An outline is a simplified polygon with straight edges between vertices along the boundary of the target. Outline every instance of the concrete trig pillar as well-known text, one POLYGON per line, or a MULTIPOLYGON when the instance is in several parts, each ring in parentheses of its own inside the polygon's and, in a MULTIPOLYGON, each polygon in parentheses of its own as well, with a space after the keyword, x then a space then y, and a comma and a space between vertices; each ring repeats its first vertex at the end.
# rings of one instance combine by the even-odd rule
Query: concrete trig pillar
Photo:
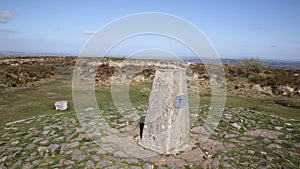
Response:
POLYGON ((162 69, 156 71, 151 93, 150 92, 149 104, 148 108, 144 122, 142 136, 139 142, 142 146, 155 151, 159 153, 165 153, 163 154, 171 153, 184 143, 190 130, 189 117, 189 110, 187 94, 187 86, 186 73, 184 69, 162 69))

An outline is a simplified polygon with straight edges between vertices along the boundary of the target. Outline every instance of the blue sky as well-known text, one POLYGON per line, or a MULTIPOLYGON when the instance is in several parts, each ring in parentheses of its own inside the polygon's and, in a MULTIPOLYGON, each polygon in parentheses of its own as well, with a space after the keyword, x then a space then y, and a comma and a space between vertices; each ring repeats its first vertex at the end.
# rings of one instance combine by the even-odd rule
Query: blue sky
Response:
MULTIPOLYGON (((300 1, 296 0, 247 0, 243 1, 239 0, 213 1, 190 1, 160 0, 145 1, 121 0, 117 1, 111 0, 93 1, 75 0, 71 1, 51 0, 45 0, 41 1, 35 0, 0 0, 0 51, 46 52, 78 54, 91 35, 90 33, 121 17, 135 13, 144 12, 162 12, 178 16, 190 22, 199 28, 209 39, 215 47, 220 57, 229 58, 249 57, 253 56, 260 57, 264 59, 291 60, 300 61, 300 1)), ((147 47, 161 48, 165 48, 178 55, 192 55, 189 51, 172 40, 161 37, 153 36, 147 36, 143 38, 139 37, 125 41, 114 49, 111 54, 114 55, 127 55, 136 50, 147 47), (141 42, 146 43, 141 46, 141 42)))

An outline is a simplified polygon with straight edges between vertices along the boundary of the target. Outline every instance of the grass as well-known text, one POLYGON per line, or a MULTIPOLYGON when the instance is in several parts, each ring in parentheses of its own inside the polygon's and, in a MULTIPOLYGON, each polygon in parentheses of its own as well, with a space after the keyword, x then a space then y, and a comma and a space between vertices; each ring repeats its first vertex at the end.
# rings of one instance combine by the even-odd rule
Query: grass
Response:
MULTIPOLYGON (((299 109, 294 108, 290 107, 287 107, 276 104, 273 99, 257 99, 244 97, 240 96, 236 96, 228 95, 226 98, 226 106, 229 107, 243 107, 243 108, 255 110, 270 115, 275 115, 281 117, 283 117, 289 119, 295 119, 300 120, 300 116, 299 109)), ((200 96, 200 102, 204 104, 210 104, 210 96, 204 95, 205 96, 200 96)))
MULTIPOLYGON (((53 109, 54 102, 60 100, 67 100, 72 103, 72 96, 71 81, 68 79, 72 78, 70 73, 54 77, 35 86, 28 88, 11 88, 7 90, 1 91, 0 104, 0 114, 2 118, 0 118, 0 125, 6 124, 6 123, 34 116, 45 114, 52 114, 59 113, 53 109)), ((70 110, 73 110, 72 106, 70 110)))
MULTIPOLYGON (((65 66, 60 68, 56 74, 56 75, 47 80, 43 80, 34 86, 26 88, 8 88, 4 90, 0 90, 1 97, 0 98, 0 126, 10 122, 34 116, 45 114, 54 114, 59 112, 53 109, 54 102, 60 100, 68 100, 72 106, 72 89, 71 85, 72 75, 72 67, 65 66)), ((300 120, 299 109, 283 106, 275 103, 275 98, 267 99, 261 99, 249 98, 240 96, 228 95, 226 102, 226 107, 242 107, 262 112, 266 114, 279 116, 286 118, 291 118, 300 120)), ((130 99, 134 107, 141 105, 149 104, 148 103, 151 85, 150 81, 138 84, 131 84, 129 93, 130 99), (147 88, 147 90, 143 89, 147 88)), ((111 94, 111 89, 108 87, 96 87, 96 94, 98 105, 101 108, 107 110, 114 110, 115 108, 111 94)), ((200 105, 203 104, 210 105, 210 97, 207 95, 200 95, 200 105)), ((74 107, 70 107, 70 111, 74 111, 74 107)), ((292 104, 300 105, 300 103, 297 102, 292 104)))

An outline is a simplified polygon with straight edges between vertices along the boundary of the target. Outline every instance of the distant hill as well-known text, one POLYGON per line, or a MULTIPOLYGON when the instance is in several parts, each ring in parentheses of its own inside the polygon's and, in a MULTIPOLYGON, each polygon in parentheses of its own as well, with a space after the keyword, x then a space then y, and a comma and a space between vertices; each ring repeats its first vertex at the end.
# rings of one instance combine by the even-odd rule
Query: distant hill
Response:
MULTIPOLYGON (((58 53, 42 52, 36 53, 38 52, 30 52, 10 51, 0 51, 0 57, 3 56, 76 56, 79 54, 69 53, 58 53)), ((300 61, 290 61, 274 60, 270 60, 264 59, 263 62, 267 67, 277 68, 288 69, 300 70, 300 61)), ((221 60, 223 64, 234 65, 237 59, 221 58, 221 60)), ((182 58, 184 61, 193 62, 202 63, 200 59, 199 58, 191 57, 184 57, 182 58)), ((121 56, 116 56, 119 57, 121 56)))
MULTIPOLYGON (((287 61, 273 60, 269 60, 263 59, 265 60, 262 60, 266 67, 276 68, 289 69, 300 70, 300 61, 294 61, 296 62, 291 61, 287 61)), ((237 59, 233 59, 221 58, 222 63, 234 66, 237 59)), ((188 58, 183 60, 193 62, 203 63, 198 59, 188 58)))

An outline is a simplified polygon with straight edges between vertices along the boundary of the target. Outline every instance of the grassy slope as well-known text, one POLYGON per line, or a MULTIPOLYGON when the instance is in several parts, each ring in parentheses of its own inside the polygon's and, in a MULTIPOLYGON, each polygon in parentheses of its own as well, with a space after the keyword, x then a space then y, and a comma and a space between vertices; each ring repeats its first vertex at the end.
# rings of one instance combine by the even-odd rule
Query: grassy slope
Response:
MULTIPOLYGON (((28 89, 14 88, 0 92, 1 95, 0 100, 0 125, 2 125, 12 121, 18 120, 37 115, 46 114, 51 114, 58 113, 52 107, 55 101, 62 100, 67 100, 72 103, 72 90, 71 86, 72 70, 65 67, 60 70, 59 74, 35 86, 28 89)), ((288 118, 300 119, 299 113, 299 109, 285 107, 275 104, 273 100, 262 100, 229 95, 226 102, 226 106, 231 107, 242 107, 252 109, 270 114, 288 118)), ((130 98, 134 105, 147 104, 148 100, 148 93, 141 92, 142 87, 151 87, 151 83, 146 83, 141 86, 130 86, 130 98)), ((97 88, 96 95, 99 106, 106 108, 112 108, 113 104, 110 92, 110 88, 105 88, 97 88)), ((201 104, 209 104, 210 100, 209 96, 200 96, 201 104)), ((73 109, 71 106, 71 112, 73 109)))

